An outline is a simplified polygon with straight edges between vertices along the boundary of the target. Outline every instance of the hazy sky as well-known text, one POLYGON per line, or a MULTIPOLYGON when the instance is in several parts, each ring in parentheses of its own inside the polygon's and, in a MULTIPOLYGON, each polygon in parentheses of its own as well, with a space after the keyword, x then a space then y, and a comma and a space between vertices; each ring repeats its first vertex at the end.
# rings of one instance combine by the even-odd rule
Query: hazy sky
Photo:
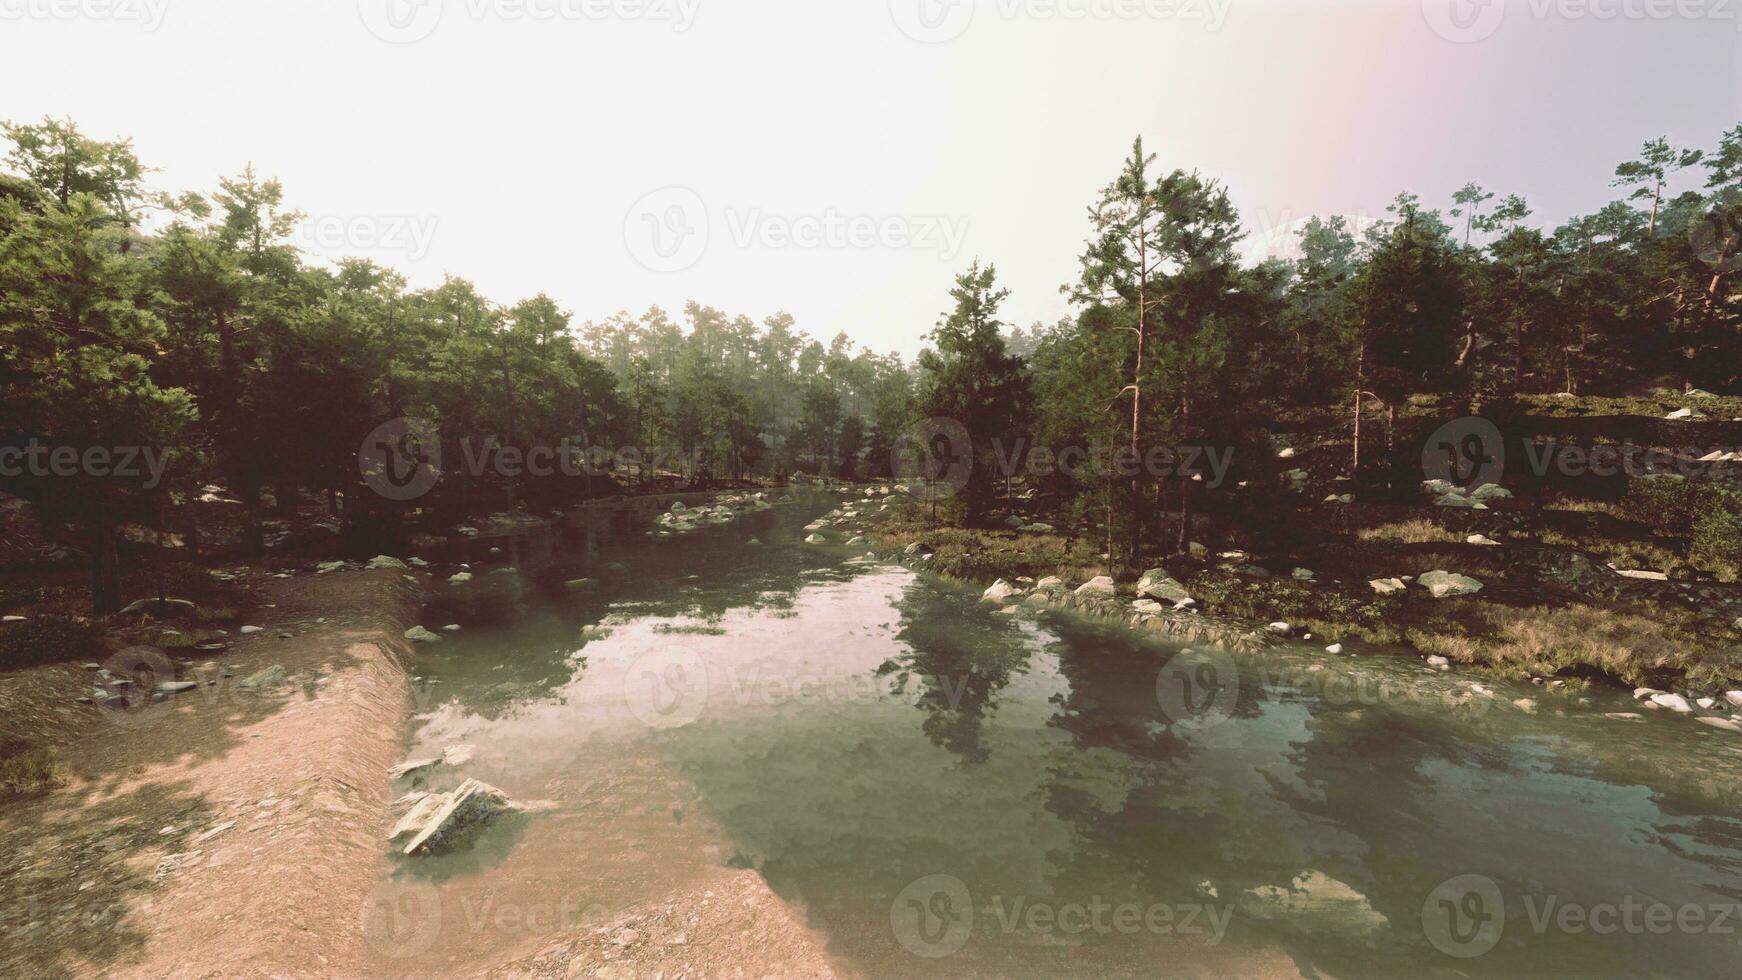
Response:
POLYGON ((0 118, 70 115, 96 136, 130 135, 164 189, 205 189, 249 162, 283 180, 292 203, 311 216, 300 237, 312 253, 366 255, 400 268, 419 286, 461 274, 500 302, 547 291, 583 319, 693 300, 759 318, 785 308, 814 336, 844 330, 873 348, 913 353, 946 304, 951 277, 977 256, 995 263, 1013 293, 1006 318, 1024 324, 1069 312, 1058 287, 1074 276, 1088 205, 1140 133, 1165 167, 1195 168, 1226 182, 1249 227, 1259 234, 1313 213, 1379 214, 1396 191, 1410 188, 1438 207, 1466 180, 1525 195, 1552 222, 1612 198, 1606 178, 1650 136, 1706 147, 1742 118, 1742 0, 1097 0, 192 0, 0 0, 0 118))

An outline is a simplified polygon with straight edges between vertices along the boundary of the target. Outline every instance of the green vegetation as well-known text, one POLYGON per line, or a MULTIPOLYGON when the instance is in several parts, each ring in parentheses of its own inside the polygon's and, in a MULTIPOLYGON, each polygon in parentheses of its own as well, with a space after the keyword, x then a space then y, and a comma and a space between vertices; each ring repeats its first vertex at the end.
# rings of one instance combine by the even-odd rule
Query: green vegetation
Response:
POLYGON ((0 799, 16 796, 34 794, 53 787, 59 782, 52 752, 48 748, 17 740, 0 741, 0 799))

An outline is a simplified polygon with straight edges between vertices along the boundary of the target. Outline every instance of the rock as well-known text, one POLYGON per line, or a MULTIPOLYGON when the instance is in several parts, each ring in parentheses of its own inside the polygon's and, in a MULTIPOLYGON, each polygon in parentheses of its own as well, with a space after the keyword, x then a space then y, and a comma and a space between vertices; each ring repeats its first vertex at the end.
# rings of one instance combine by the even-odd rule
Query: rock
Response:
POLYGON ((1024 525, 1017 530, 1024 533, 1050 534, 1056 531, 1055 527, 1049 524, 1041 522, 1024 525))
POLYGON ((1297 581, 1310 582, 1316 578, 1316 573, 1309 569, 1298 567, 1291 572, 1292 578, 1297 581))
POLYGON ((448 578, 449 584, 458 585, 468 583, 473 580, 473 575, 469 572, 458 572, 448 578))
POLYGON ((1672 711, 1678 714, 1694 714, 1695 710, 1686 699, 1679 695, 1667 693, 1650 695, 1649 703, 1672 711))
POLYGON ((931 549, 918 542, 914 542, 907 546, 904 550, 903 554, 909 557, 914 557, 924 553, 928 553, 931 549))
POLYGON ((1291 459, 1297 456, 1297 450, 1291 447, 1287 447, 1277 453, 1277 459, 1291 459))
POLYGON ((411 837, 401 850, 406 856, 433 853, 457 844, 466 831, 489 821, 510 808, 510 801, 502 791, 474 779, 468 779, 451 793, 434 795, 418 802, 394 829, 391 839, 396 843, 403 837, 411 837), (420 819, 412 821, 414 815, 420 819))
POLYGON ((1691 408, 1683 408, 1678 410, 1670 412, 1664 416, 1664 420, 1705 420, 1704 415, 1691 408))
POLYGON ((1451 666, 1447 657, 1436 655, 1431 655, 1426 658, 1426 664, 1430 667, 1441 669, 1447 669, 1451 666))
POLYGON ((450 624, 443 627, 441 631, 448 633, 457 633, 462 631, 463 627, 459 624, 450 624))
POLYGON ((1471 545, 1486 546, 1499 546, 1501 543, 1481 534, 1475 534, 1466 537, 1466 543, 1471 545))
POLYGON ((1107 576, 1099 576, 1092 579, 1075 590, 1075 594, 1079 596, 1087 596, 1110 597, 1116 595, 1116 587, 1112 578, 1107 576))
POLYGON ((758 539, 752 538, 745 543, 747 547, 762 547, 762 542, 758 539))
POLYGON ((370 560, 367 564, 367 569, 388 569, 403 570, 408 567, 405 562, 391 556, 381 555, 370 560))
POLYGON ((1700 708, 1706 710, 1715 710, 1718 703, 1714 698, 1708 697, 1703 697, 1695 699, 1694 704, 1700 708))
POLYGON ((1512 499, 1513 495, 1509 490, 1496 484, 1485 484, 1468 493, 1468 497, 1474 501, 1485 502, 1504 499, 1512 499))
POLYGON ((1309 870, 1296 877, 1288 887, 1263 886, 1245 891, 1238 901, 1239 910, 1256 919, 1280 921, 1316 933, 1355 936, 1369 935, 1387 927, 1388 919, 1373 908, 1367 898, 1347 884, 1316 870, 1309 870))
POLYGON ((683 502, 680 501, 674 502, 669 511, 674 514, 679 514, 686 513, 689 509, 683 502))
POLYGON ((1711 717, 1702 717, 1695 719, 1700 723, 1715 728, 1736 733, 1742 733, 1742 725, 1730 719, 1711 717))
POLYGON ((1020 517, 1016 515, 1011 515, 1004 520, 1005 526, 1012 529, 1019 529, 1024 526, 1026 522, 1020 517))
POLYGON ((254 635, 259 633, 264 632, 264 628, 259 626, 247 625, 240 628, 239 633, 244 636, 254 635))
POLYGON ((1742 708, 1742 691, 1729 691, 1725 693, 1725 700, 1731 705, 1737 707, 1742 708))
POLYGON ((1537 701, 1527 698, 1521 698, 1511 702, 1524 712, 1534 714, 1537 709, 1537 701))
POLYGON ((1292 634, 1293 628, 1291 624, 1279 621, 1271 623, 1266 627, 1267 631, 1273 634, 1286 636, 1292 634))
POLYGON ((1603 714, 1605 718, 1617 720, 1639 721, 1644 720, 1644 716, 1634 712, 1612 712, 1603 714))
POLYGON ((1436 497, 1455 493, 1461 495, 1460 489, 1448 480, 1442 479, 1425 480, 1421 485, 1423 492, 1430 496, 1436 497))
POLYGON ((1067 587, 1062 579, 1056 576, 1047 576, 1039 581, 1034 588, 1039 591, 1063 590, 1067 587))
POLYGON ((855 536, 848 541, 847 545, 852 547, 865 546, 871 544, 870 540, 862 536, 855 536))
POLYGON ((1160 602, 1152 599, 1140 599, 1133 602, 1132 609, 1135 614, 1145 616, 1152 616, 1161 614, 1165 608, 1160 602))
POLYGON ((1326 647, 1326 652, 1333 655, 1339 655, 1343 653, 1345 649, 1342 644, 1332 644, 1326 647))
POLYGON ((1420 576, 1419 583, 1437 599, 1473 595, 1481 591, 1483 587, 1482 583, 1470 577, 1437 570, 1420 576))
POLYGON ((1163 569, 1157 568, 1146 571, 1137 584, 1136 591, 1138 596, 1167 602, 1175 606, 1193 598, 1183 585, 1174 579, 1163 569))
POLYGON ((1435 505, 1442 507, 1471 508, 1475 506, 1476 502, 1466 497, 1456 493, 1448 493, 1436 499, 1435 505))
POLYGON ((9 624, 26 622, 27 618, 23 616, 13 615, 8 615, 0 618, 0 623, 9 624))
POLYGON ((288 681, 288 673, 282 665, 273 665, 257 671, 241 681, 237 682, 236 687, 249 690, 262 690, 275 689, 288 681))
POLYGON ((120 610, 119 615, 137 615, 150 614, 165 618, 192 614, 196 607, 192 601, 172 598, 161 601, 155 598, 137 600, 120 610))
POLYGON ((1657 689, 1646 687, 1638 687, 1632 693, 1632 697, 1636 700, 1643 700, 1653 696, 1666 693, 1657 689))
POLYGON ((580 578, 564 582, 564 590, 571 593, 591 593, 596 591, 599 584, 598 580, 590 578, 580 578))
POLYGON ((1615 569, 1616 574, 1625 578, 1653 581, 1669 581, 1669 576, 1665 573, 1642 570, 1625 570, 1615 569))
POLYGON ((404 638, 415 643, 432 644, 441 642, 441 637, 420 625, 404 631, 404 638))
POLYGON ((1397 594, 1407 590, 1408 586, 1403 580, 1395 578, 1379 579, 1370 581, 1370 587, 1377 593, 1383 595, 1397 594))
POLYGON ((1326 496, 1322 502, 1328 504, 1334 504, 1345 505, 1354 504, 1354 494, 1332 494, 1326 496))
POLYGON ((173 682, 163 682, 158 684, 155 689, 157 693, 172 695, 186 692, 195 689, 199 686, 197 682, 185 681, 175 681, 173 682))
POLYGON ((458 766, 463 765, 470 761, 475 755, 476 750, 474 746, 467 744, 454 744, 443 749, 442 764, 448 766, 458 766))
POLYGON ((1188 551, 1191 557, 1195 559, 1202 559, 1208 556, 1208 550, 1206 546, 1198 542, 1193 541, 1188 544, 1188 551))
POLYGON ((437 757, 422 758, 408 760, 389 768, 389 776, 393 779, 398 779, 435 766, 442 763, 442 759, 437 757))
POLYGON ((998 579, 992 586, 985 590, 980 601, 1003 603, 1007 600, 1022 595, 1021 590, 1002 579, 998 579))
POLYGON ((814 533, 805 538, 805 543, 813 545, 823 545, 828 543, 828 539, 818 533, 814 533))

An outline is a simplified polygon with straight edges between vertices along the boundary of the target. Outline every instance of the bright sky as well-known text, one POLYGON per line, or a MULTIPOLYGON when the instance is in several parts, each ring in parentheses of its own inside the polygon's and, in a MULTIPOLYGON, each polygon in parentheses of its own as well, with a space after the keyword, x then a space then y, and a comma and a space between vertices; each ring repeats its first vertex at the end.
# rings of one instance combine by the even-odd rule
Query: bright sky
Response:
POLYGON ((310 215, 302 243, 317 255, 363 254, 402 269, 417 286, 461 274, 504 303, 545 290, 584 319, 693 300, 760 318, 785 308, 817 337, 843 330, 874 349, 914 353, 946 304, 951 277, 977 256, 994 263, 1013 292, 1006 317, 1021 325, 1067 314, 1059 287, 1074 276, 1089 203, 1140 133, 1165 167, 1196 168, 1227 183, 1249 227, 1259 234, 1314 213, 1379 214, 1396 191, 1410 188, 1438 207, 1466 180, 1525 195, 1553 223, 1613 197, 1606 178, 1650 136, 1706 147, 1742 118, 1742 0, 1298 0, 330 0, 0 0, 0 116, 17 121, 67 114, 97 136, 130 135, 165 189, 206 189, 249 162, 283 180, 292 203, 310 215))

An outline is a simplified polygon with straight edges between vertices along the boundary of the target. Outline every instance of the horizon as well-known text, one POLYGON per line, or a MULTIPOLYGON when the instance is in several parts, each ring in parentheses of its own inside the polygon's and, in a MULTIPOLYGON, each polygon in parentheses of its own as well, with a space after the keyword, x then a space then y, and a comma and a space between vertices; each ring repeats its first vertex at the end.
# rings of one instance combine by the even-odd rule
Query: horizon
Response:
MULTIPOLYGON (((976 5, 880 3, 823 17, 795 2, 749 7, 674 0, 577 4, 379 0, 278 11, 195 0, 118 0, 109 24, 31 15, 35 0, 10 5, 12 30, 33 32, 3 69, 13 122, 70 117, 96 138, 131 138, 159 190, 207 191, 248 164, 284 183, 287 203, 308 216, 298 242, 312 258, 365 257, 400 270, 419 289, 456 275, 503 304, 545 292, 583 323, 693 302, 760 320, 784 310, 815 338, 846 332, 861 348, 913 358, 945 308, 952 279, 976 259, 996 266, 1013 291, 1005 316, 1012 327, 1054 323, 1072 312, 1059 288, 1074 278, 1090 200, 1112 179, 1133 138, 1141 135, 1163 169, 1197 170, 1225 185, 1242 217, 1244 258, 1287 251, 1287 232, 1311 215, 1375 220, 1402 190, 1443 211, 1464 182, 1525 196, 1545 229, 1620 197, 1609 178, 1649 138, 1706 149, 1742 111, 1742 35, 1717 3, 1696 17, 1659 18, 1618 5, 1607 20, 1559 2, 1472 7, 1476 20, 1442 20, 1447 3, 1142 3, 976 5), (210 85, 213 71, 249 78, 257 44, 327 53, 297 86, 210 85), (95 65, 129 65, 124 90, 102 69, 38 86, 76 47, 95 65), (1186 92, 1129 114, 1122 103, 1172 84, 1186 92), (334 111, 361 94, 393 106, 394 114, 334 111), (508 146, 538 162, 512 175, 497 170, 508 146), (1737 78, 1729 97, 1711 97, 1713 78, 1737 78)), ((1691 172, 1671 181, 1671 193, 1698 186, 1691 172)))

